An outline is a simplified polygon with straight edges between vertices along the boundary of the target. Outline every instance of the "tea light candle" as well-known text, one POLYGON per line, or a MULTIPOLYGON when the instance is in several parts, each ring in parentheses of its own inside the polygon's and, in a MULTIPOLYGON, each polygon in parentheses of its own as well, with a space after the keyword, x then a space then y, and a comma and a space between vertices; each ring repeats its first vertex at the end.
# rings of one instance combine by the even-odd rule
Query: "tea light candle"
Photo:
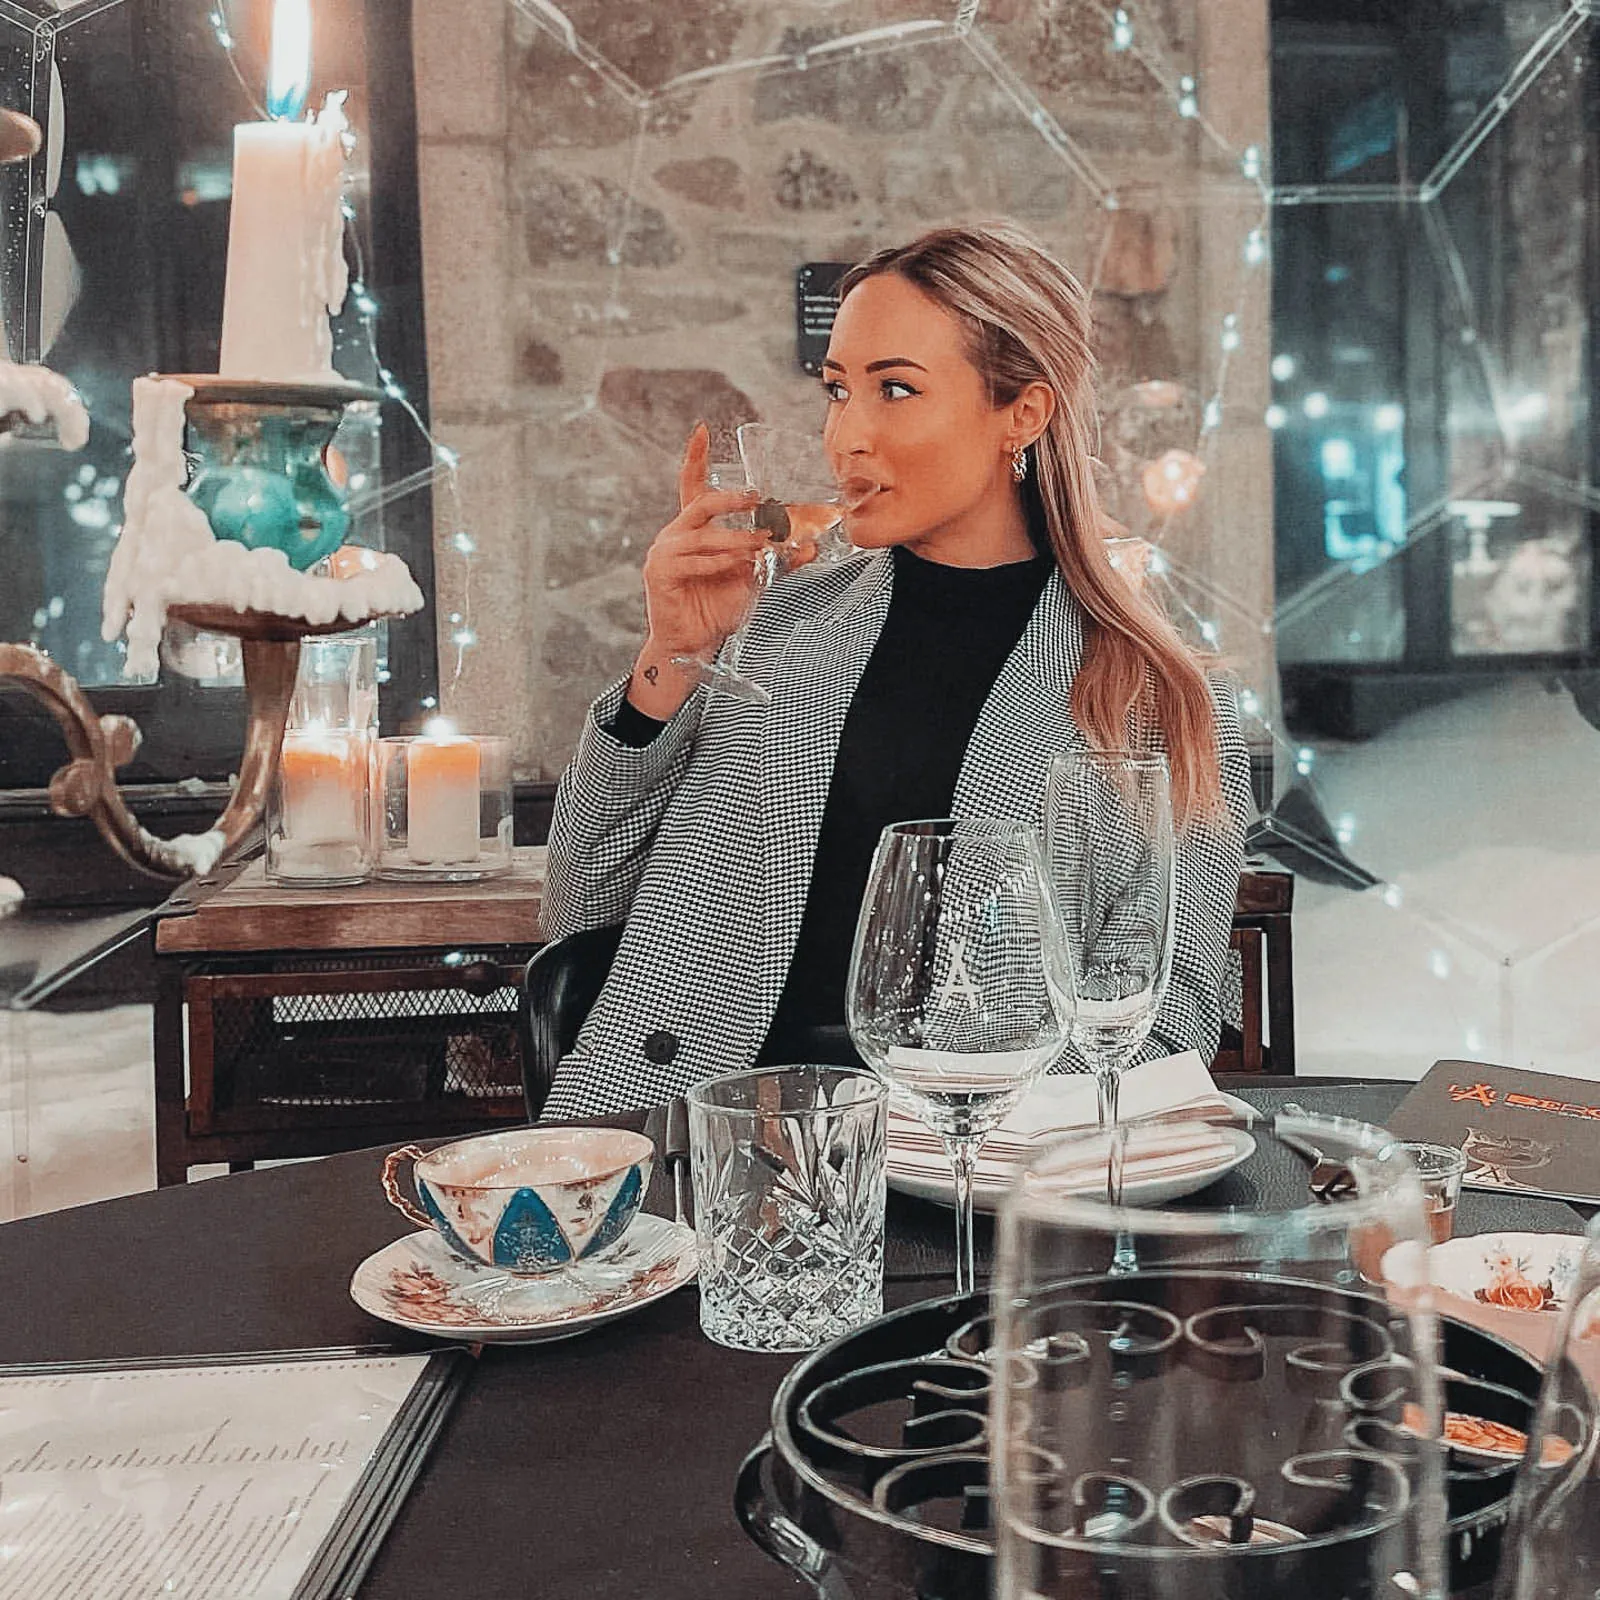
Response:
POLYGON ((343 304, 348 282, 343 250, 342 188, 347 124, 343 111, 344 91, 329 94, 315 121, 299 122, 309 80, 310 0, 275 0, 267 105, 271 120, 236 126, 220 367, 221 375, 256 380, 323 382, 336 381, 328 317, 343 304))
POLYGON ((361 843, 366 805, 366 766, 359 740, 335 737, 313 730, 289 730, 285 735, 281 756, 284 835, 297 846, 361 843))
POLYGON ((479 847, 480 754, 474 738, 443 730, 417 737, 410 745, 407 760, 407 857, 416 864, 469 862, 477 859, 479 847))

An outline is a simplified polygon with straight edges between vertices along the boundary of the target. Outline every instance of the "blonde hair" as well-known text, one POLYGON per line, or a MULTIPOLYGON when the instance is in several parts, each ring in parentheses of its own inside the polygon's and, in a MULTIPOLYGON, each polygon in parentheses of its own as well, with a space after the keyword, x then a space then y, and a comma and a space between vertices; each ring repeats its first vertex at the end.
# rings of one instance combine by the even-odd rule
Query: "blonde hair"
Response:
POLYGON ((936 228, 904 246, 883 249, 847 272, 839 287, 840 301, 867 278, 890 273, 907 280, 959 320, 967 329, 970 358, 989 384, 992 405, 1007 405, 1032 381, 1048 384, 1057 401, 1048 426, 1030 451, 1034 466, 1022 488, 1032 536, 1044 539, 1086 616, 1085 653, 1071 690, 1071 711, 1094 747, 1124 749, 1151 723, 1158 729, 1170 763, 1175 817, 1184 822, 1224 815, 1214 707, 1204 667, 1164 614, 1110 566, 1104 546, 1102 519, 1093 473, 1095 415, 1089 298, 1079 282, 1026 233, 1008 224, 936 228))

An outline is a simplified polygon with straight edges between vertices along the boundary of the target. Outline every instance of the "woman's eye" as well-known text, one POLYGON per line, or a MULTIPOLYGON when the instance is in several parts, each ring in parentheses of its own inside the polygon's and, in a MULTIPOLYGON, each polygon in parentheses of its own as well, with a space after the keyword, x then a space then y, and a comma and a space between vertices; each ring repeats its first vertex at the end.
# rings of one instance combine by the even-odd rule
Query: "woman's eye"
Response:
POLYGON ((835 402, 841 402, 847 397, 844 385, 836 380, 824 380, 822 384, 823 391, 829 400, 835 402))
POLYGON ((883 380, 881 390, 883 397, 889 400, 896 400, 916 395, 918 391, 909 384, 902 380, 889 378, 883 380))

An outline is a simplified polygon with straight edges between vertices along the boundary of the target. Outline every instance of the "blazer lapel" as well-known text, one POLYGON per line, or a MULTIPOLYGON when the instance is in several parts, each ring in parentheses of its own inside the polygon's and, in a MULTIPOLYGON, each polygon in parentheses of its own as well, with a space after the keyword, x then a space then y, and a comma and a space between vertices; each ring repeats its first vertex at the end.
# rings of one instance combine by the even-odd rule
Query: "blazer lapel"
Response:
POLYGON ((1013 818, 1037 823, 1042 820, 1045 777, 1052 756, 1086 744, 1070 712, 1070 689, 1083 654, 1083 615, 1059 570, 1052 574, 1018 643, 1001 670, 979 716, 964 757, 954 797, 954 814, 965 817, 1013 818))
POLYGON ((894 565, 886 552, 864 563, 861 573, 818 622, 802 621, 782 654, 770 682, 772 700, 766 711, 758 757, 763 857, 757 868, 763 876, 760 974, 766 1004, 777 1004, 804 910, 821 823, 845 716, 888 613, 894 565))

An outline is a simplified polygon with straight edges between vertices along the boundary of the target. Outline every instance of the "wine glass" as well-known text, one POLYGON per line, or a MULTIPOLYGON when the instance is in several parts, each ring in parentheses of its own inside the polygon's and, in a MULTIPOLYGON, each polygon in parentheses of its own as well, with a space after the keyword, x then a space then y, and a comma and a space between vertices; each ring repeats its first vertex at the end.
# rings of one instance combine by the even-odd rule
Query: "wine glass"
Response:
MULTIPOLYGON (((1054 758, 1047 777, 1045 806, 1048 858, 1078 990, 1071 1040, 1087 1060, 1096 1079, 1100 1127, 1117 1125, 1120 1076, 1149 1034, 1166 989, 1171 966, 1175 901, 1175 843, 1167 762, 1162 754, 1082 749, 1054 758)), ((1120 1163, 1113 1158, 1108 1167, 1108 1201, 1120 1200, 1120 1163)))
MULTIPOLYGON (((770 702, 770 692, 764 685, 738 671, 738 660, 756 602, 771 578, 768 552, 764 547, 755 559, 748 605, 740 623, 717 650, 705 655, 678 655, 673 657, 673 664, 688 673, 694 680, 731 697, 751 704, 764 705, 770 702)), ((712 464, 707 470, 707 486, 719 490, 742 491, 751 486, 742 462, 712 464)), ((726 521, 744 526, 749 526, 744 514, 730 514, 726 521)))
POLYGON ((1000 1207, 992 1322, 982 1318, 963 1341, 990 1373, 991 1502, 998 1600, 1241 1600, 1257 1596, 1337 1596, 1349 1600, 1441 1600, 1447 1516, 1440 1435, 1443 1401, 1423 1193, 1410 1161, 1383 1130, 1349 1120, 1281 1114, 1268 1121, 1129 1123, 1116 1130, 1084 1130, 1050 1145, 1022 1166, 1000 1207), (1169 1209, 1121 1208, 1106 1203, 1098 1179, 1113 1137, 1127 1141, 1130 1166, 1152 1174, 1179 1161, 1250 1156, 1239 1178, 1169 1209), (1351 1193, 1336 1205, 1317 1202, 1303 1184, 1282 1204, 1272 1174, 1304 1171, 1308 1145, 1348 1168, 1351 1193), (1389 1296, 1362 1283, 1356 1267, 1366 1235, 1380 1226, 1391 1240, 1389 1296), (1117 1264, 1131 1230, 1140 1268, 1127 1274, 1117 1264))
POLYGON ((796 430, 752 423, 736 429, 742 463, 731 469, 712 469, 714 488, 755 488, 762 497, 751 514, 754 526, 767 532, 767 541, 754 562, 749 611, 715 658, 675 657, 673 663, 712 688, 753 704, 770 704, 770 689, 738 670, 738 659, 758 598, 780 573, 817 561, 834 562, 855 553, 842 528, 839 490, 819 437, 796 430))
POLYGON ((1033 826, 1012 821, 938 819, 894 824, 883 831, 874 857, 856 930, 847 995, 848 1030, 861 1056, 943 1142, 955 1179, 957 1290, 969 1293, 974 1285, 972 1182, 977 1153, 986 1136, 1065 1049, 1072 1010, 1071 979, 1039 833, 1033 826))
POLYGON ((1592 1219, 1583 1242, 1574 1240, 1570 1274, 1552 1275, 1551 1290, 1560 1308, 1537 1407, 1513 1491, 1495 1600, 1591 1600, 1600 1590, 1600 1218, 1592 1219))

